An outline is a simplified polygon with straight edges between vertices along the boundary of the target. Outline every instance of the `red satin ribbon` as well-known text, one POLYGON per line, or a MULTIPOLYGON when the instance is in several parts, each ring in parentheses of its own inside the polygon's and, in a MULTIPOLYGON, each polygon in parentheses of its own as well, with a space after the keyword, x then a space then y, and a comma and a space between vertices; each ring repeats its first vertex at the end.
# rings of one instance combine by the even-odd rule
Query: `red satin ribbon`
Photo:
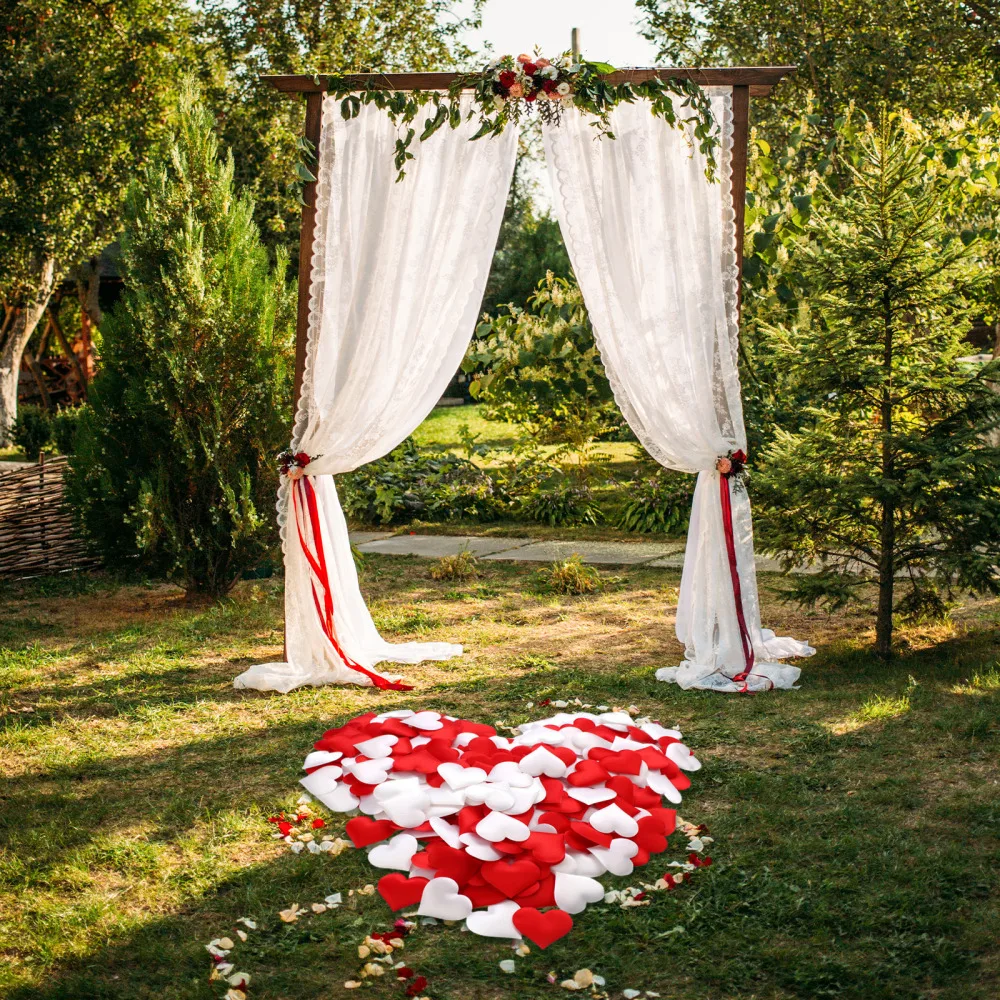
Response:
POLYGON ((297 531, 302 549, 315 577, 319 582, 324 596, 321 603, 315 582, 310 580, 315 607, 324 633, 345 665, 371 679, 375 687, 385 690, 412 691, 412 686, 405 685, 398 681, 394 682, 362 666, 347 655, 340 645, 336 635, 334 620, 334 607, 321 531, 316 494, 309 477, 303 476, 292 483, 292 495, 297 531), (303 532, 303 506, 307 509, 312 536, 316 549, 315 553, 310 551, 303 532))
MULTIPOLYGON (((751 636, 745 618, 736 554, 731 501, 730 474, 722 473, 720 477, 720 504, 735 605, 746 669, 733 677, 734 682, 742 682, 741 694, 749 691, 748 680, 753 668, 755 660, 751 636)), ((746 461, 746 456, 741 450, 732 454, 733 460, 743 465, 746 461)))

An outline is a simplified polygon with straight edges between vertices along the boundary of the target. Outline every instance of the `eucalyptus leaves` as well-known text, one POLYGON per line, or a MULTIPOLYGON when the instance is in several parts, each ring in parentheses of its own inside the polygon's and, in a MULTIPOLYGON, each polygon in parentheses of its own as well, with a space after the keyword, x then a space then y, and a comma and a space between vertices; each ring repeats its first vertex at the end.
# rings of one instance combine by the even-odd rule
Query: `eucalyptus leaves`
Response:
POLYGON ((607 63, 578 60, 567 53, 551 61, 539 56, 501 56, 478 73, 457 75, 447 91, 393 91, 382 88, 375 79, 358 91, 346 78, 329 77, 326 81, 328 93, 341 100, 341 113, 346 120, 357 116, 365 103, 384 109, 401 129, 393 159, 402 180, 407 162, 415 158, 412 148, 415 137, 424 142, 445 125, 456 129, 464 119, 459 99, 463 91, 471 91, 474 100, 467 117, 478 117, 479 127, 472 139, 498 135, 510 124, 535 111, 545 122, 557 124, 563 109, 571 106, 591 115, 598 137, 615 139, 609 116, 615 105, 647 98, 651 103, 653 113, 675 127, 691 126, 692 138, 707 159, 706 175, 714 180, 715 166, 714 150, 720 140, 708 97, 698 84, 686 78, 672 77, 610 83, 607 78, 617 70, 607 63), (428 113, 418 134, 417 119, 424 108, 428 113))

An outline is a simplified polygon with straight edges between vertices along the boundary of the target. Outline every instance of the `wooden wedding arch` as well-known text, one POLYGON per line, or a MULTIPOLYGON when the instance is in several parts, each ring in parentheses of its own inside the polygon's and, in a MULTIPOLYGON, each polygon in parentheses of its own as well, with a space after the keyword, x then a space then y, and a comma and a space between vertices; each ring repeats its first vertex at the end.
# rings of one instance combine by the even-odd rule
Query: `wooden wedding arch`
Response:
MULTIPOLYGON (((605 77, 609 84, 636 83, 657 77, 690 79, 702 86, 731 86, 734 131, 731 164, 731 179, 737 238, 737 254, 740 282, 742 278, 748 132, 751 97, 766 97, 782 79, 796 70, 794 66, 770 67, 690 68, 663 67, 621 70, 605 77)), ((311 261, 314 235, 316 182, 304 186, 300 234, 295 367, 293 401, 297 409, 305 365, 311 285, 311 261)), ((273 75, 262 78, 283 94, 306 96, 305 136, 319 155, 323 97, 327 89, 323 75, 273 75)), ((352 89, 363 90, 372 87, 396 91, 447 91, 460 74, 449 72, 354 74, 346 78, 352 89)))

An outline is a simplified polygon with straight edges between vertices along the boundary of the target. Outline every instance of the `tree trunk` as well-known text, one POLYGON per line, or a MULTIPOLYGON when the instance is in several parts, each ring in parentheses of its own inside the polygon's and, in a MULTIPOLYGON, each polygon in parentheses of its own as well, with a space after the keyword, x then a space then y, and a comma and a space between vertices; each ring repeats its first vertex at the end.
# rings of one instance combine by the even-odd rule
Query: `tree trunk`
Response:
POLYGON ((881 469, 884 493, 883 498, 880 531, 879 592, 876 625, 876 654, 884 660, 892 657, 892 616, 894 600, 894 545, 895 541, 894 502, 888 491, 894 472, 892 441, 892 363, 893 357, 892 304, 887 292, 883 298, 885 325, 885 337, 883 357, 883 371, 884 379, 881 396, 881 430, 882 434, 881 469))
POLYGON ((0 444, 8 442, 10 430, 16 417, 19 373, 23 352, 47 306, 55 284, 55 262, 51 259, 45 259, 41 266, 34 295, 25 303, 9 307, 0 344, 0 444))

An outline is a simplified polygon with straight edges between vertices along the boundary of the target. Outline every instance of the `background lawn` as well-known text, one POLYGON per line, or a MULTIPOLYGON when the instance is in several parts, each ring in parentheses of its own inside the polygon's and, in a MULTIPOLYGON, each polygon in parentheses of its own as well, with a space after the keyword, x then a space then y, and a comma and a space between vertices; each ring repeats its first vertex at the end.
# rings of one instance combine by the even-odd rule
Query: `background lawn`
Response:
MULTIPOLYGON (((540 592, 530 567, 488 563, 478 581, 433 583, 426 560, 368 557, 363 585, 379 627, 392 639, 454 639, 467 645, 465 658, 408 669, 414 692, 382 694, 359 688, 308 689, 285 696, 234 692, 230 679, 250 662, 281 656, 281 584, 243 584, 233 599, 211 608, 186 606, 179 591, 164 585, 119 587, 96 577, 37 582, 0 592, 0 705, 4 725, 0 756, 0 996, 17 1000, 48 998, 211 998, 226 991, 208 981, 207 941, 234 933, 241 915, 260 924, 233 953, 237 968, 252 973, 251 1000, 353 997, 341 985, 358 970, 355 947, 367 931, 388 928, 389 912, 378 896, 346 896, 377 877, 362 852, 298 857, 273 840, 266 816, 294 804, 301 760, 323 730, 369 708, 427 707, 489 722, 518 723, 551 711, 525 705, 549 697, 637 708, 680 729, 704 765, 686 796, 682 816, 711 827, 713 866, 682 887, 632 911, 598 904, 577 917, 574 932, 543 953, 535 947, 510 976, 497 969, 510 945, 463 935, 456 925, 417 929, 401 957, 429 980, 428 996, 451 1000, 565 996, 545 979, 588 967, 606 977, 611 997, 627 988, 656 990, 664 998, 994 998, 1000 988, 998 889, 1000 794, 998 779, 1000 602, 968 603, 949 625, 903 630, 904 654, 888 669, 867 656, 868 613, 837 616, 790 611, 774 597, 780 580, 761 578, 767 622, 819 644, 800 691, 744 698, 681 691, 653 680, 654 669, 679 660, 672 627, 678 574, 654 569, 602 572, 608 587, 596 597, 558 597, 540 592), (345 894, 343 908, 284 925, 276 913, 294 902, 307 906, 336 890, 345 894)), ((654 880, 665 869, 656 860, 629 879, 605 879, 608 887, 654 880)), ((400 998, 404 990, 388 975, 363 995, 400 998)), ((685 840, 675 835, 663 860, 683 860, 685 840)))

